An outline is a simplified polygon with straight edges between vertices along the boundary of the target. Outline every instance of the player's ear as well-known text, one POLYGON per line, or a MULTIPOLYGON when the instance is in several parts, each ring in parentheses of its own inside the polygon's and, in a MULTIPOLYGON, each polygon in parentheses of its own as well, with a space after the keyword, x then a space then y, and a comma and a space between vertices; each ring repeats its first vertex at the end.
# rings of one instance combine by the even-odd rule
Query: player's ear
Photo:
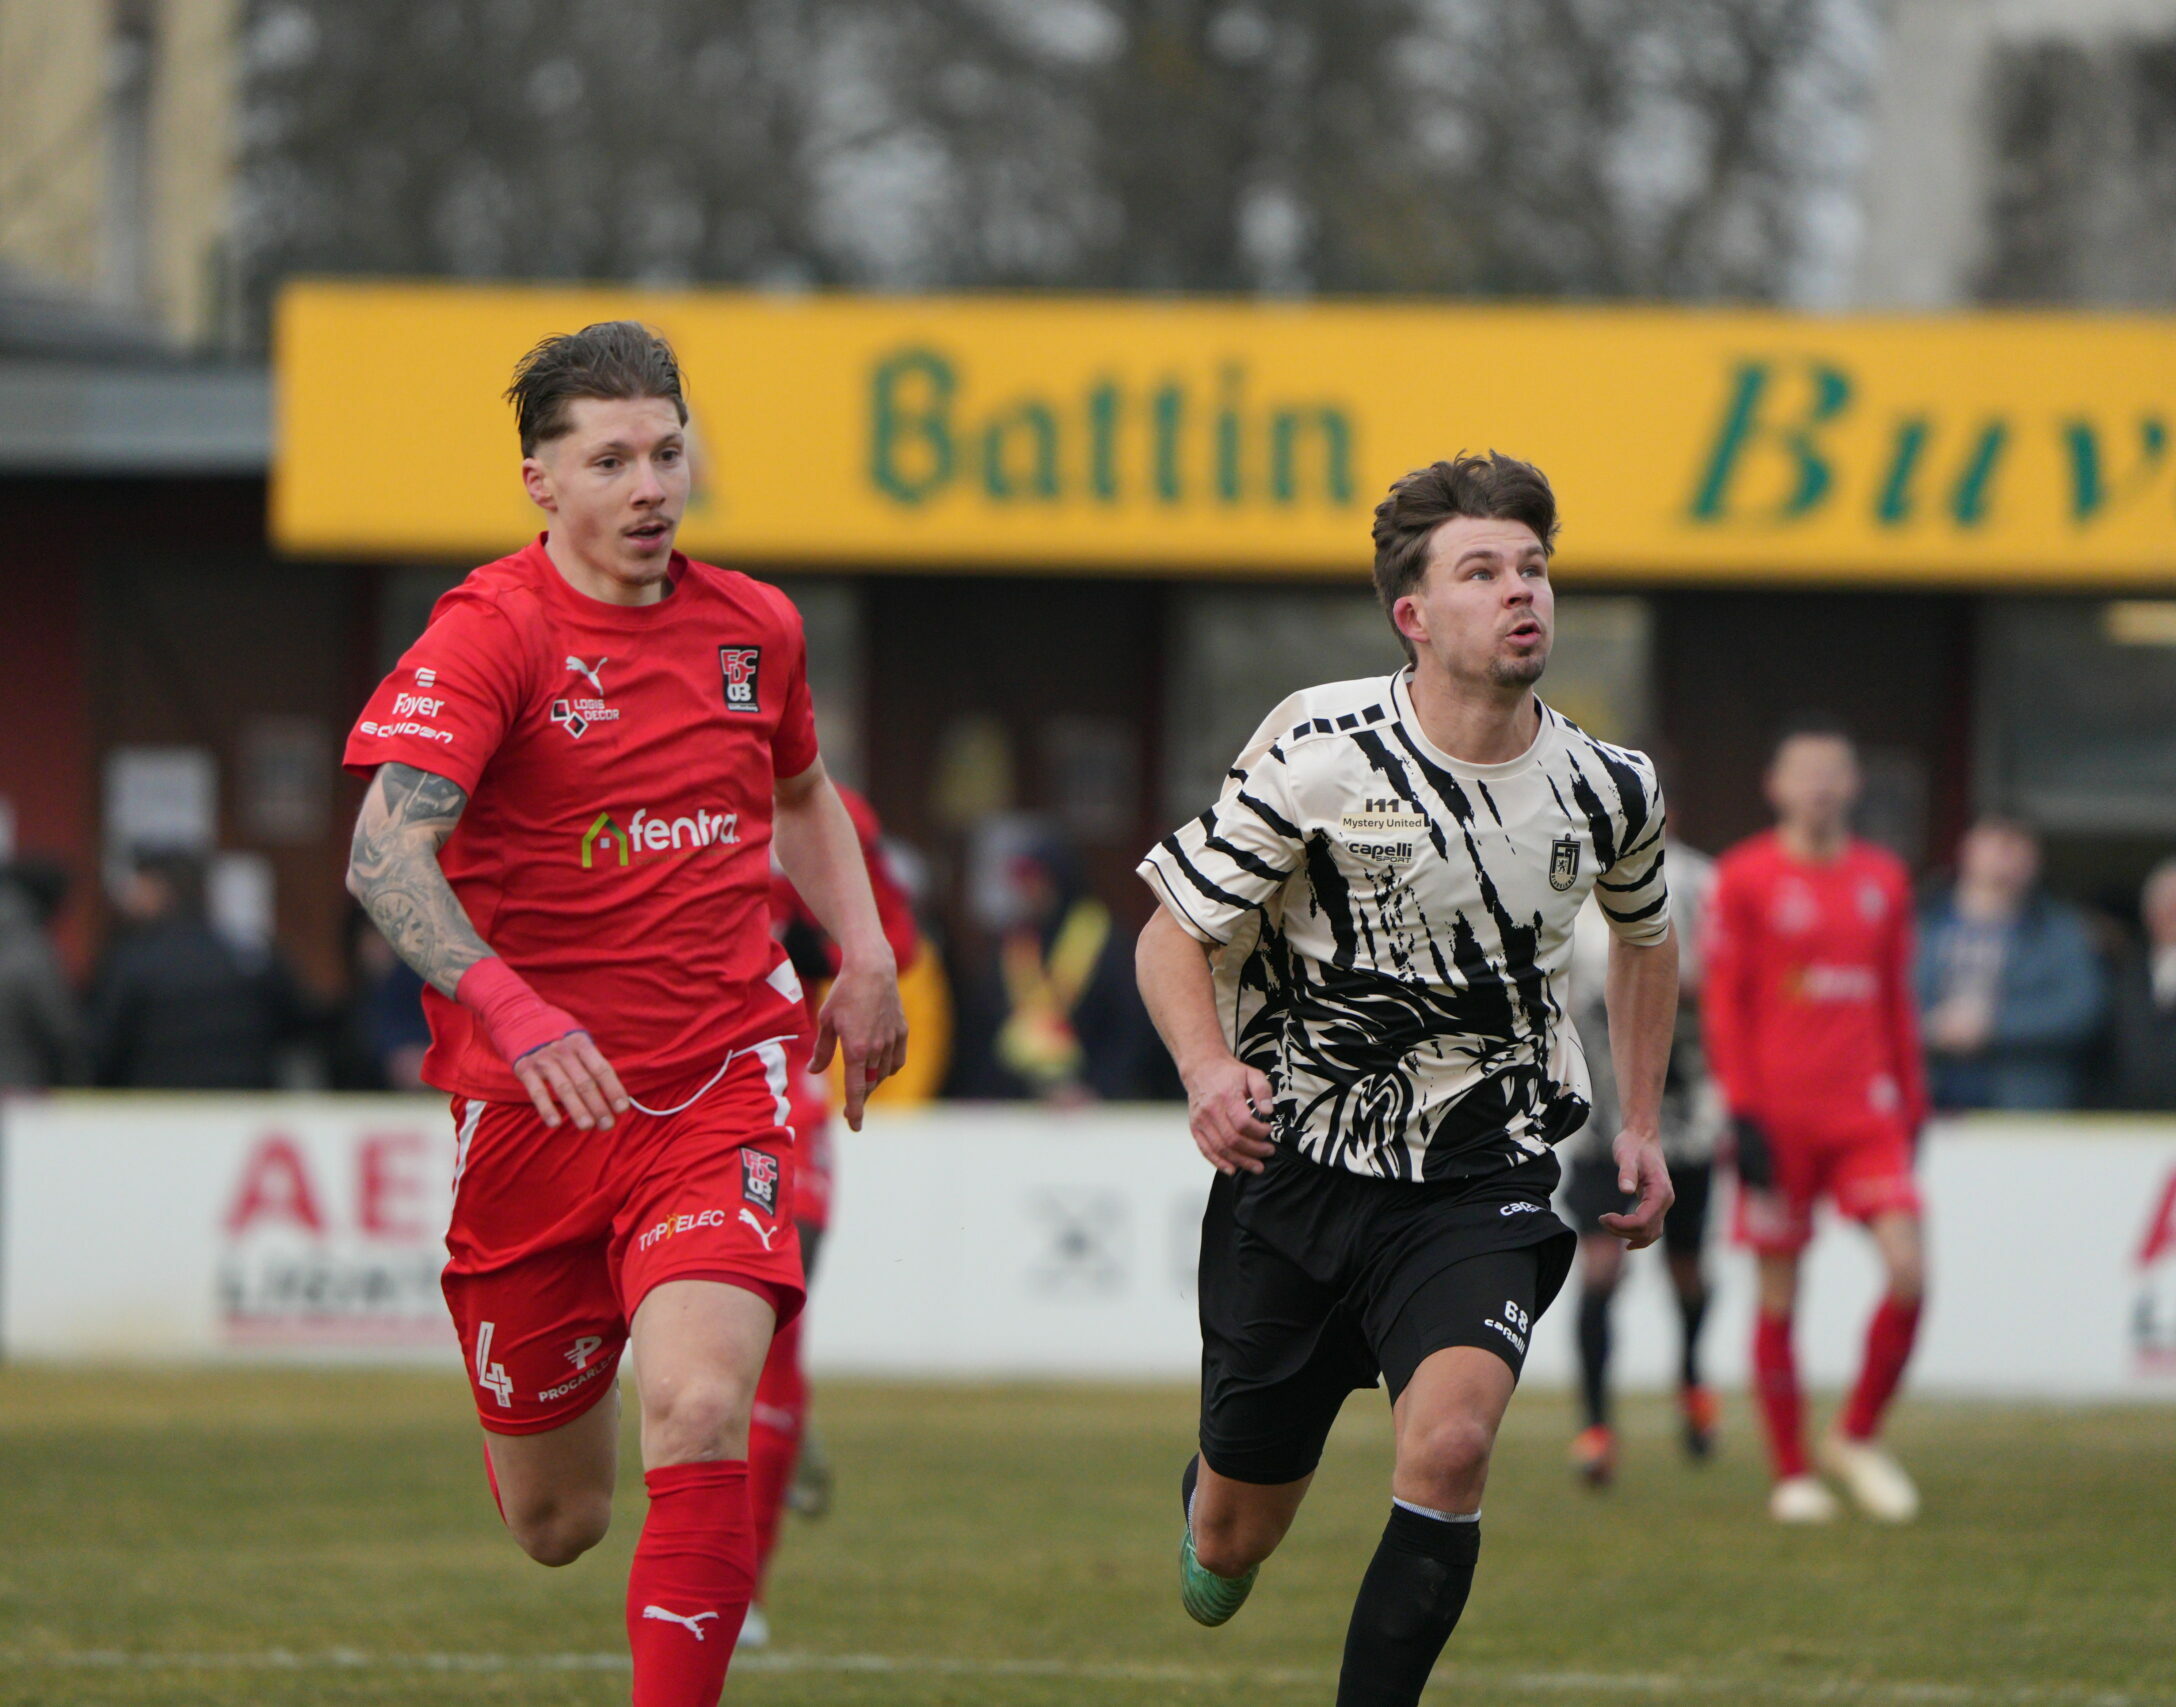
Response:
POLYGON ((1408 594, 1396 600, 1392 608, 1393 624, 1399 634, 1418 645, 1425 645, 1429 639, 1426 620, 1417 596, 1408 594))
POLYGON ((529 498, 540 508, 548 512, 556 512, 556 501, 550 474, 539 456, 533 454, 524 458, 521 468, 523 482, 529 498))

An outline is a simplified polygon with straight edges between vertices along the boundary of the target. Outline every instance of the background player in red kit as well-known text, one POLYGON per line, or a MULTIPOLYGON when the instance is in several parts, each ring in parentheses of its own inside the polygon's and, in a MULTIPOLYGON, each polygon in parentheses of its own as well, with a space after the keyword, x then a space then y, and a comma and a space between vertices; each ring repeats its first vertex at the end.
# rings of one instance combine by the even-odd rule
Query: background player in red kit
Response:
MULTIPOLYGON (((812 1283, 831 1208, 834 1174, 831 1135, 831 1090, 826 1077, 810 1068, 809 1051, 816 1027, 816 1004, 841 968, 840 950, 783 870, 773 867, 771 891, 771 924, 803 983, 810 1006, 810 1028, 791 1054, 791 1122, 795 1135, 794 1215, 806 1274, 812 1283)), ((809 1393, 801 1356, 805 1311, 775 1333, 754 1395, 749 1454, 751 1500, 756 1539, 758 1600, 743 1631, 742 1646, 760 1646, 769 1637, 761 1612, 761 1590, 778 1537, 783 1511, 807 1437, 809 1393)), ((854 823, 886 938, 902 973, 913 963, 918 947, 918 926, 910 899, 890 870, 876 813, 858 793, 841 785, 837 791, 854 823)))
POLYGON ((354 727, 346 763, 373 778, 356 830, 348 886, 425 981, 433 1039, 423 1076, 452 1094, 459 1143, 444 1289, 464 1346, 502 1516, 532 1558, 563 1565, 602 1538, 610 1515, 617 1437, 614 1370, 633 1339, 650 1510, 634 1555, 626 1606, 637 1707, 711 1707, 755 1582, 747 1465, 750 1400, 776 1325, 798 1313, 804 1288, 791 1202, 790 1053, 808 1022, 795 972, 769 930, 771 852, 842 948, 839 972, 816 1028, 814 1062, 844 1053, 848 1121, 905 1052, 896 977, 855 832, 817 753, 799 615, 775 588, 685 558, 671 547, 690 487, 680 373, 669 347, 639 325, 617 321, 544 341, 522 360, 513 385, 527 487, 550 531, 452 590, 354 727))
POLYGON ((1869 1514, 1892 1522, 1910 1519, 1919 1503, 1911 1480, 1874 1441, 1910 1354, 1922 1308, 1924 1273, 1920 1197, 1913 1175, 1913 1149, 1928 1105, 1914 1015, 1910 892, 1902 862, 1848 832, 1860 778, 1853 744, 1839 727, 1810 719, 1782 737, 1766 778, 1778 826, 1739 845, 1721 858, 1708 914, 1703 1012, 1709 1056, 1734 1118, 1740 1186, 1736 1233, 1757 1252, 1760 1293, 1754 1350, 1755 1375, 1776 1478, 1770 1508, 1779 1521, 1820 1522, 1835 1516, 1835 1499, 1809 1467, 1792 1339, 1800 1260, 1820 1197, 1869 1229, 1885 1267, 1887 1290, 1870 1323, 1861 1373, 1834 1430, 1822 1439, 1821 1460, 1869 1514))

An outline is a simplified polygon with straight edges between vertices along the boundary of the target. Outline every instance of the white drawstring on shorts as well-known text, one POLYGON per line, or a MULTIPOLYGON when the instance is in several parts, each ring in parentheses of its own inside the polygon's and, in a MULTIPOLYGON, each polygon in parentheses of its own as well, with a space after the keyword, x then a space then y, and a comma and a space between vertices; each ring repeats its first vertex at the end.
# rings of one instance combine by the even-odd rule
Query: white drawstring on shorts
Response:
POLYGON ((789 1043, 797 1034, 787 1034, 759 1041, 759 1043, 729 1052, 715 1073, 700 1088, 681 1104, 669 1109, 652 1109, 630 1094, 629 1099, 632 1108, 654 1118, 670 1117, 691 1107, 720 1082, 735 1061, 742 1056, 753 1054, 770 1047, 789 1043))

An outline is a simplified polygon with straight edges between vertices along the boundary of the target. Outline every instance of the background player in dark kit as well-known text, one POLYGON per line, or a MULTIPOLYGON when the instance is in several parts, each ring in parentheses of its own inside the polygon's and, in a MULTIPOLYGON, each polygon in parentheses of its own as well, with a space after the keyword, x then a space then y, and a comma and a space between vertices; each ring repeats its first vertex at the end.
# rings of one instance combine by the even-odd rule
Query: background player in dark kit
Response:
POLYGON ((626 1605, 636 1707, 714 1707, 754 1583, 756 1549, 748 1495, 749 1403, 776 1324, 797 1314, 805 1289, 794 1228, 788 1049, 808 1022, 792 964, 769 930, 770 853, 841 946, 841 969, 818 1019, 814 1065, 845 1054, 847 1118, 903 1056, 906 1026, 856 832, 818 757, 799 614, 778 590, 672 550, 690 487, 681 374, 664 340, 626 321, 545 340, 522 361, 513 386, 528 494, 550 519, 548 532, 454 588, 360 717, 346 749, 349 768, 372 777, 350 855, 349 887, 427 986, 433 1041, 423 1077, 451 1093, 459 1143, 444 1289, 466 1354, 495 1494, 512 1534, 539 1563, 567 1564, 601 1539, 610 1516, 618 1440, 614 1372, 630 1337, 636 1346, 648 1514, 633 1556, 626 1605))
MULTIPOLYGON (((1714 871, 1711 859, 1666 836, 1672 916, 1680 944, 1680 1002, 1661 1111, 1663 1146, 1675 1196, 1662 1241, 1679 1322, 1679 1404, 1684 1450, 1695 1463, 1705 1461, 1714 1449, 1720 1405, 1701 1377, 1700 1348, 1710 1295, 1703 1259, 1717 1150, 1728 1115, 1707 1067, 1698 1009, 1700 919, 1714 871)), ((1594 1113, 1581 1133, 1564 1147, 1568 1174, 1559 1203, 1580 1236, 1578 1328, 1582 1425, 1570 1451, 1573 1468, 1590 1487, 1607 1487, 1617 1471, 1617 1442, 1611 1419, 1612 1305, 1626 1266, 1625 1246, 1601 1225, 1601 1216, 1627 1208, 1609 1146, 1616 1129, 1617 1099, 1607 1051, 1594 1049, 1595 1039, 1607 1039, 1605 984, 1611 932, 1597 900, 1591 896, 1575 929, 1572 977, 1574 1010, 1592 1069, 1594 1113)))
POLYGON ((1165 839, 1140 867, 1162 904, 1138 943, 1139 982, 1186 1086, 1195 1143, 1219 1171, 1204 1220, 1200 1288, 1204 1357, 1201 1450, 1183 1481, 1182 1602, 1200 1623, 1233 1615, 1296 1514, 1337 1411, 1349 1391, 1388 1377, 1396 1435, 1392 1513, 1354 1605, 1338 1694, 1339 1707, 1412 1707, 1462 1610, 1473 1576, 1487 1463, 1532 1330, 1568 1270, 1573 1237, 1546 1206, 1560 1175, 1552 1147, 1585 1119, 1587 1075, 1561 985, 1577 910, 1599 883, 1615 935, 1607 988, 1625 1127, 1613 1146, 1621 1185, 1638 1203, 1605 1224, 1635 1247, 1657 1238, 1672 1197, 1657 1120, 1675 1006, 1676 957, 1662 863, 1663 807, 1646 758, 1592 740, 1534 697, 1552 639, 1554 498, 1538 469, 1497 455, 1431 465, 1396 482, 1375 518, 1376 586, 1412 666, 1394 677, 1307 689, 1278 707, 1238 759, 1214 808, 1165 839))

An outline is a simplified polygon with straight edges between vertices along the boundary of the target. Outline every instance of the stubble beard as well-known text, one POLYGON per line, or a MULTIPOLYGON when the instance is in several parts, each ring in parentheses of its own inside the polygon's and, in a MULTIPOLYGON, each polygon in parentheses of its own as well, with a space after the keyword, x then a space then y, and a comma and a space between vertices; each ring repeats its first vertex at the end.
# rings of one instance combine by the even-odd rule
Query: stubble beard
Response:
POLYGON ((1541 678, 1546 668, 1548 654, 1546 650, 1540 650, 1523 657, 1507 657, 1500 655, 1491 658, 1486 674, 1491 685, 1507 688, 1518 687, 1530 687, 1541 678))

